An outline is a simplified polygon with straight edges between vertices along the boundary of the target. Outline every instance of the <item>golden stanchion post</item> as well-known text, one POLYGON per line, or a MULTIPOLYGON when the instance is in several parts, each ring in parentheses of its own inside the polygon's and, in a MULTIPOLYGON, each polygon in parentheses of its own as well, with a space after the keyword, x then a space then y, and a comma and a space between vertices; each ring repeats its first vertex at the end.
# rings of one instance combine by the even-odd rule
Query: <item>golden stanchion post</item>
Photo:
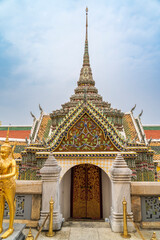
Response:
POLYGON ((34 240, 34 238, 31 231, 31 227, 29 230, 28 236, 27 234, 26 240, 34 240))
POLYGON ((53 232, 53 208, 54 202, 51 196, 50 205, 50 211, 49 226, 49 230, 46 234, 47 237, 51 237, 55 235, 55 232, 53 232))
POLYGON ((152 240, 157 240, 156 235, 156 233, 154 231, 151 239, 152 240))
POLYGON ((37 240, 39 235, 41 232, 49 216, 49 213, 48 213, 41 226, 35 238, 35 240, 37 240))
POLYGON ((123 233, 120 235, 124 238, 130 238, 131 236, 132 235, 128 234, 127 225, 127 203, 125 199, 125 197, 122 203, 123 205, 123 233))

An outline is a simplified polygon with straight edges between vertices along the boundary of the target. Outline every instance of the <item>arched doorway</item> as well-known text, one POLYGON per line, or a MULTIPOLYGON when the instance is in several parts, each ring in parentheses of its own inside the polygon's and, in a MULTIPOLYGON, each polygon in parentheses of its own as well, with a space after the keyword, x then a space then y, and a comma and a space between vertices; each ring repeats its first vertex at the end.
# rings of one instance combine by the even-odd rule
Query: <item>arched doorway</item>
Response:
POLYGON ((94 165, 90 164, 81 164, 72 168, 71 174, 72 178, 71 185, 71 216, 72 218, 91 219, 101 219, 102 217, 102 190, 101 173, 101 169, 98 167, 94 165))
MULTIPOLYGON (((63 176, 60 182, 60 210, 62 214, 64 219, 66 220, 72 217, 72 211, 73 191, 73 172, 74 167, 80 166, 84 166, 86 164, 82 164, 78 165, 74 165, 76 166, 70 168, 63 176)), ((111 204, 111 182, 109 177, 107 173, 99 167, 96 167, 99 169, 101 177, 101 218, 109 218, 110 214, 111 204)), ((90 164, 88 165, 95 166, 94 164, 90 164)), ((76 217, 79 218, 81 217, 76 217)), ((97 218, 92 218, 95 219, 97 218)))

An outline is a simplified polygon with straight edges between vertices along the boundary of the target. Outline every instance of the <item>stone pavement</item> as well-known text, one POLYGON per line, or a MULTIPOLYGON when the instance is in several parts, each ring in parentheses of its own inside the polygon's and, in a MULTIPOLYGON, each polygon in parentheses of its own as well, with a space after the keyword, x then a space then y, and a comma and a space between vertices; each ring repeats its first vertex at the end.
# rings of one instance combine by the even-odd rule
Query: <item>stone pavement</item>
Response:
MULTIPOLYGON (((43 232, 39 235, 38 240, 45 240, 49 239, 62 240, 118 240, 125 239, 121 237, 119 233, 113 233, 110 228, 108 223, 104 222, 94 222, 72 221, 68 221, 64 223, 63 222, 63 226, 61 230, 56 232, 56 236, 49 238, 45 236, 45 232, 43 232)), ((141 230, 145 240, 150 240, 152 236, 153 232, 153 230, 148 230, 144 229, 146 230, 141 230)), ((136 240, 141 239, 141 238, 137 232, 131 234, 131 240, 136 240)), ((160 230, 155 230, 157 238, 157 240, 160 240, 160 230)), ((37 233, 37 230, 33 229, 32 228, 32 233, 35 237, 37 233)), ((28 233, 29 229, 26 229, 22 231, 26 236, 28 233)))

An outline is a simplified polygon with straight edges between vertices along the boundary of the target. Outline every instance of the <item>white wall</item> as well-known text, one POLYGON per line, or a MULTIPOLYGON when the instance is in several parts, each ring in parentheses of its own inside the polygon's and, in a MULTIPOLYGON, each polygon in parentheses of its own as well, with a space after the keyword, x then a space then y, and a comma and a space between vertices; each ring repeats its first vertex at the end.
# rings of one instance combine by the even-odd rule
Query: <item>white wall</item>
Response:
POLYGON ((66 220, 70 217, 71 201, 71 169, 67 171, 61 180, 60 185, 60 212, 62 213, 62 217, 66 220))
POLYGON ((103 212, 102 217, 105 218, 109 218, 110 214, 111 204, 111 183, 110 179, 106 173, 102 170, 101 169, 102 183, 102 214, 103 212))
MULTIPOLYGON (((71 201, 71 169, 66 172, 61 180, 60 185, 60 206, 62 215, 65 219, 66 221, 69 217, 70 219, 71 201)), ((110 179, 106 173, 102 170, 101 169, 102 183, 102 217, 105 218, 109 218, 110 214, 111 202, 111 184, 110 179)))

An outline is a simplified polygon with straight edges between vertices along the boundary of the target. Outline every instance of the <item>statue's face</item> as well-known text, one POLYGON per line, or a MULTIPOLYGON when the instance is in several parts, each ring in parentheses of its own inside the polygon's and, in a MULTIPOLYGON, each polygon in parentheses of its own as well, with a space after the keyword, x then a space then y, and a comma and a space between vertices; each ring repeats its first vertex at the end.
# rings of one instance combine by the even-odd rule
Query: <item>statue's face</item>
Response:
POLYGON ((10 149, 6 147, 3 147, 2 145, 0 153, 2 159, 4 159, 4 160, 8 158, 10 154, 10 149))

